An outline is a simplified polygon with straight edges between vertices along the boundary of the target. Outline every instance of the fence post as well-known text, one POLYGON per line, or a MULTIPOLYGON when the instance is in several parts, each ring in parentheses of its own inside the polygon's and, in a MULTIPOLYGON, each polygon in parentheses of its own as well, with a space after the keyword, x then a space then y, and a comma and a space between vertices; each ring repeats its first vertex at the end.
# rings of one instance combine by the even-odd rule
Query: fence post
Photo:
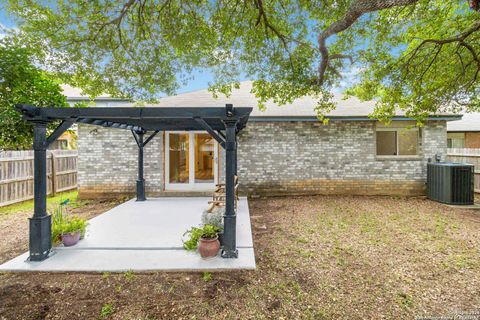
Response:
POLYGON ((52 189, 52 193, 51 191, 52 196, 55 196, 57 192, 57 170, 56 157, 53 151, 50 151, 51 157, 51 164, 52 162, 51 169, 51 173, 52 189))

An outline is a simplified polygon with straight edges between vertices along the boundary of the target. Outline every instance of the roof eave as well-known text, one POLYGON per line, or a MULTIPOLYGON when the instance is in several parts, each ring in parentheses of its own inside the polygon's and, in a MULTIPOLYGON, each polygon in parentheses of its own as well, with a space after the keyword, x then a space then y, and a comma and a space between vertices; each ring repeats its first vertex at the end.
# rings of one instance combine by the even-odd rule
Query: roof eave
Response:
MULTIPOLYGON (((314 116, 250 116, 249 122, 317 122, 319 121, 318 117, 314 116)), ((326 118, 332 121, 379 121, 375 118, 371 118, 367 116, 327 116, 326 118)), ((426 119, 429 121, 449 121, 460 120, 462 117, 462 115, 440 115, 436 116, 431 116, 426 119)), ((391 120, 398 121, 415 121, 416 119, 408 117, 400 116, 394 116, 391 120)))
POLYGON ((133 102, 129 99, 119 98, 99 97, 96 98, 92 99, 91 99, 87 97, 67 97, 67 101, 71 102, 76 101, 111 101, 120 102, 118 101, 127 102, 133 102))

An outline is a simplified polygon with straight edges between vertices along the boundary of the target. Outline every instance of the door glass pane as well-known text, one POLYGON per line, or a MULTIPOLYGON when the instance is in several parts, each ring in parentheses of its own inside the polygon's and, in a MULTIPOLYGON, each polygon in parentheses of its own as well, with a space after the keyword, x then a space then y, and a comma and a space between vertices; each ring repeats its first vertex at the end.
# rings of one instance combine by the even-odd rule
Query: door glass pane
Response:
POLYGON ((195 134, 194 136, 195 144, 194 142, 195 162, 195 183, 214 183, 214 141, 212 137, 208 134, 195 134))
POLYGON ((396 155, 397 150, 396 141, 396 131, 377 131, 376 134, 376 143, 377 155, 396 155))
POLYGON ((169 133, 169 183, 189 183, 189 137, 188 133, 169 133))
POLYGON ((416 155, 417 153, 418 139, 418 131, 416 130, 401 130, 403 131, 399 131, 399 154, 402 155, 416 155))

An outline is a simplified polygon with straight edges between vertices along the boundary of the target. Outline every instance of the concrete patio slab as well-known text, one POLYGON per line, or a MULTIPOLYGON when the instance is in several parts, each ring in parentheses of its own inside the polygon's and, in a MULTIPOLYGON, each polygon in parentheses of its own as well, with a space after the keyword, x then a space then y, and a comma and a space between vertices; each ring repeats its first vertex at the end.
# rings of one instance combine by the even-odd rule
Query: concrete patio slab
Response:
POLYGON ((197 253, 184 250, 182 244, 182 235, 189 228, 200 224, 202 213, 211 198, 203 197, 195 198, 152 198, 144 202, 128 201, 90 220, 85 238, 73 247, 55 247, 51 257, 41 262, 27 262, 28 252, 7 262, 0 266, 0 271, 42 271, 65 272, 77 271, 86 272, 121 272, 129 270, 136 271, 219 271, 235 269, 255 269, 255 260, 247 198, 241 198, 238 203, 237 222, 237 245, 239 252, 239 259, 224 259, 219 256, 209 260, 201 259, 197 253))

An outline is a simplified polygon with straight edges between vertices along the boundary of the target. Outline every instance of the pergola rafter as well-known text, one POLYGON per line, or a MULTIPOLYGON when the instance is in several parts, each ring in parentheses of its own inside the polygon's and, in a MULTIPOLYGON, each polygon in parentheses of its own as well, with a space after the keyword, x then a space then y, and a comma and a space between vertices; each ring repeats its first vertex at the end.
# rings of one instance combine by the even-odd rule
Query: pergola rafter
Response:
POLYGON ((108 108, 42 108, 26 105, 16 105, 16 109, 23 114, 24 119, 32 123, 34 128, 34 213, 30 221, 30 261, 40 261, 46 259, 51 251, 51 217, 46 210, 47 183, 46 172, 46 148, 75 123, 89 124, 110 128, 131 130, 138 147, 138 176, 136 189, 137 201, 145 201, 145 181, 143 175, 143 149, 155 136, 160 131, 183 131, 206 130, 226 151, 225 180, 226 204, 224 220, 224 243, 221 257, 230 258, 235 258, 239 255, 236 246, 236 216, 234 202, 234 184, 237 167, 237 141, 236 136, 246 125, 252 108, 234 108, 230 103, 223 108, 214 107, 204 108, 179 108, 175 107, 167 108, 144 108, 130 107, 108 108), (47 123, 61 121, 59 125, 47 139, 47 123), (151 135, 144 141, 144 135, 150 131, 151 135))

